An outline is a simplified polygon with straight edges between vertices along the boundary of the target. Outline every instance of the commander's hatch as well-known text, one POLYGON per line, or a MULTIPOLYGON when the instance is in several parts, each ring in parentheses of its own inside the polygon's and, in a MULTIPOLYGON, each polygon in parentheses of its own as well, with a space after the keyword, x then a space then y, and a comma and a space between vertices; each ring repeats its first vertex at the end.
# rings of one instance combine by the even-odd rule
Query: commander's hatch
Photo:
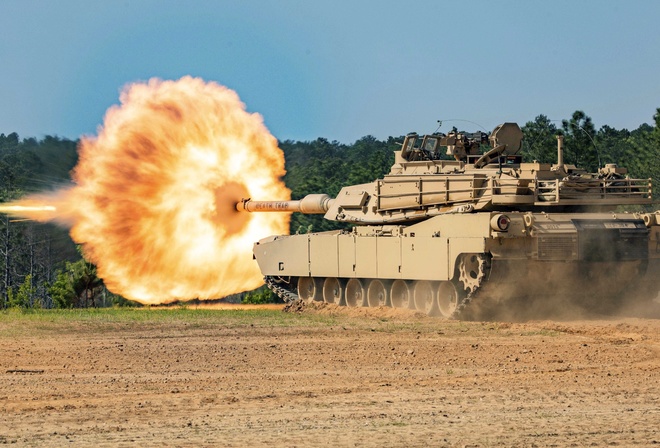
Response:
POLYGON ((441 155, 438 150, 440 145, 440 141, 444 136, 444 134, 435 134, 420 136, 416 133, 409 133, 405 138, 402 146, 401 157, 408 161, 437 160, 441 158, 441 155))

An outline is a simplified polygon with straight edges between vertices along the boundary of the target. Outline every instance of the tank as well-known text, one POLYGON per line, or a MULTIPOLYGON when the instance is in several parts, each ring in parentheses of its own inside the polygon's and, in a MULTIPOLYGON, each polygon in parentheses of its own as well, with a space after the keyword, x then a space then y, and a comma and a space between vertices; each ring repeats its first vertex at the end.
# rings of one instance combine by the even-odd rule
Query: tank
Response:
POLYGON ((241 212, 292 212, 324 214, 325 219, 354 224, 351 229, 304 234, 271 236, 256 242, 252 251, 268 286, 285 301, 323 301, 343 306, 385 306, 412 309, 449 318, 465 318, 513 303, 541 303, 555 299, 599 311, 610 311, 631 298, 652 299, 658 295, 660 264, 660 213, 617 212, 617 208, 633 209, 652 204, 652 180, 630 178, 626 169, 610 163, 593 174, 563 161, 563 136, 557 136, 557 164, 521 161, 522 131, 516 123, 503 123, 491 133, 408 134, 397 152, 390 173, 370 183, 343 187, 335 199, 323 194, 309 195, 297 201, 255 201, 245 198, 235 206, 241 212), (492 148, 481 154, 480 147, 492 148))

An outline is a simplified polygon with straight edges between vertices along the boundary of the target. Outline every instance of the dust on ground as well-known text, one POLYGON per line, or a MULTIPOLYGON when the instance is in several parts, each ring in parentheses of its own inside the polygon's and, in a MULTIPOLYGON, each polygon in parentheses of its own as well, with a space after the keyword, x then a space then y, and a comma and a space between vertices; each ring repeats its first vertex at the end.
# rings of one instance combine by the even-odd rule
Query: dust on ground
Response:
POLYGON ((518 323, 449 321, 393 309, 343 309, 324 304, 304 307, 280 321, 281 312, 254 318, 254 322, 226 322, 219 313, 216 321, 200 323, 177 320, 156 325, 141 321, 110 325, 105 330, 97 325, 68 325, 26 320, 19 330, 0 331, 0 443, 28 446, 352 446, 646 446, 660 443, 660 320, 634 317, 555 321, 543 320, 518 323))

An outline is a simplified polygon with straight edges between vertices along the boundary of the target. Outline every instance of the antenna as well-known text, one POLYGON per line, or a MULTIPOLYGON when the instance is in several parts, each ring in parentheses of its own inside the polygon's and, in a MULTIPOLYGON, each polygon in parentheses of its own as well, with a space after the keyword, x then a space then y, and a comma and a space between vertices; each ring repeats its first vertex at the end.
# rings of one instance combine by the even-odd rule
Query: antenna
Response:
POLYGON ((584 129, 580 126, 576 124, 578 128, 584 132, 590 140, 592 143, 596 152, 598 161, 598 169, 602 168, 602 165, 600 155, 598 148, 590 134, 584 129))
POLYGON ((487 133, 489 132, 486 128, 479 124, 473 121, 462 119, 448 119, 444 120, 438 120, 439 125, 438 130, 442 124, 443 121, 447 121, 449 122, 454 121, 465 122, 473 124, 477 126, 487 133))
MULTIPOLYGON (((596 152, 598 161, 598 169, 602 168, 602 164, 599 150, 595 142, 591 136, 583 127, 576 123, 575 124, 579 130, 585 133, 591 142, 596 152)), ((562 124, 564 120, 549 120, 547 121, 554 122, 562 122, 562 124)))

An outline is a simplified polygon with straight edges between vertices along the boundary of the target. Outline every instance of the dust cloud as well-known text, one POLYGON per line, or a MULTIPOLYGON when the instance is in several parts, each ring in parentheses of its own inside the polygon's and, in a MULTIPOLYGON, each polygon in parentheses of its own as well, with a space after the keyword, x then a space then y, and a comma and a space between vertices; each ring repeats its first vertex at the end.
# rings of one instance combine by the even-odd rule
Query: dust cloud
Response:
POLYGON ((660 299, 658 295, 658 279, 657 274, 660 270, 659 260, 650 260, 646 266, 640 261, 557 263, 529 262, 525 260, 516 262, 493 263, 489 281, 485 283, 463 317, 470 320, 521 322, 550 319, 564 321, 607 318, 612 316, 650 318, 660 318, 660 299))

